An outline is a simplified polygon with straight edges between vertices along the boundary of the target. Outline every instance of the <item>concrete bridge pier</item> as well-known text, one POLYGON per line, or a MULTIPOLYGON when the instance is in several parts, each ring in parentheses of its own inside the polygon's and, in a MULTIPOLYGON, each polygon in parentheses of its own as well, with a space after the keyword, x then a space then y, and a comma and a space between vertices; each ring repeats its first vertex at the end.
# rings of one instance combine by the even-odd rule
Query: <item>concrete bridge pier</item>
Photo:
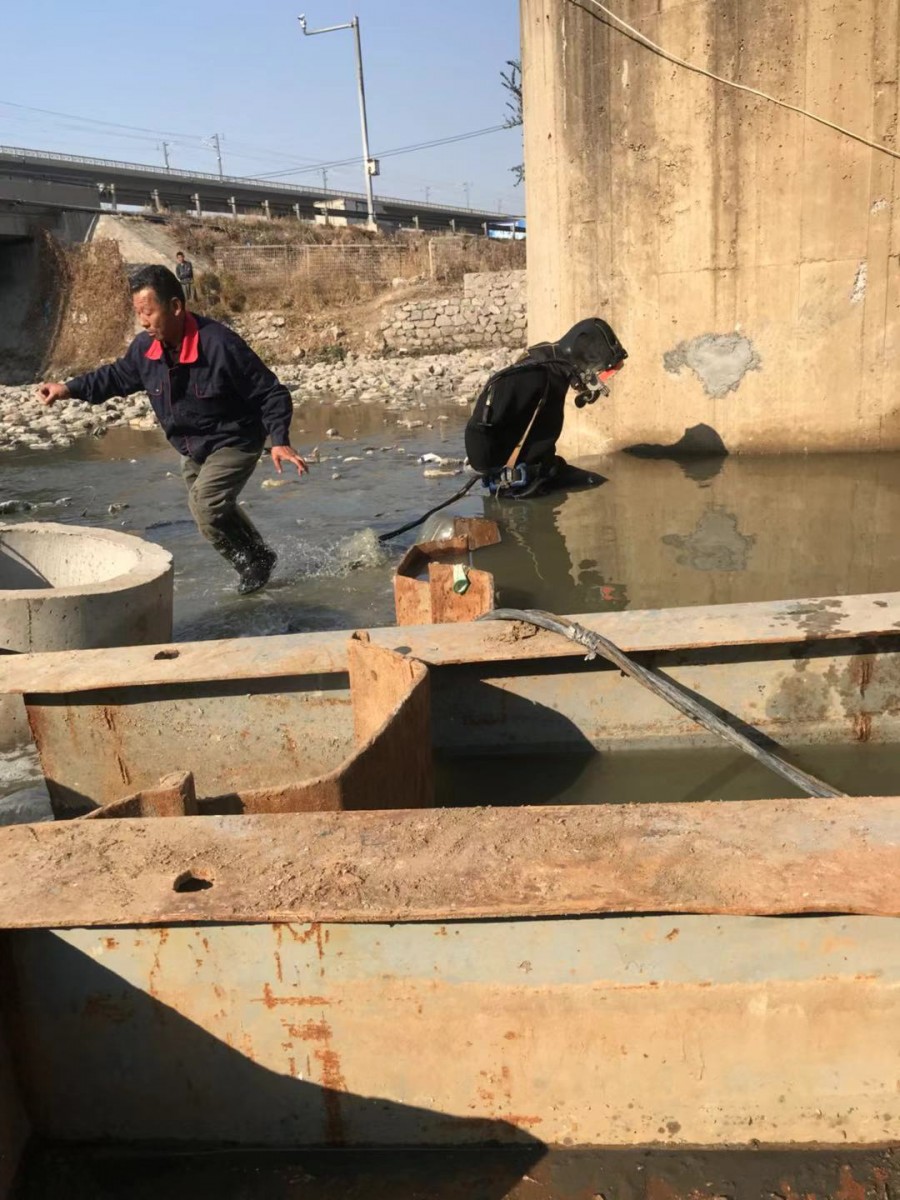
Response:
POLYGON ((96 195, 87 187, 30 180, 18 181, 5 177, 0 169, 0 383, 30 382, 53 335, 56 307, 49 267, 42 242, 45 231, 64 243, 83 241, 88 233, 99 205, 96 195))
MULTIPOLYGON (((585 315, 606 315, 632 355, 615 384, 611 401, 568 414, 562 452, 579 455, 642 443, 671 444, 699 423, 714 428, 730 451, 769 452, 900 448, 900 199, 896 159, 798 113, 676 65, 637 40, 589 0, 521 0, 522 28, 530 341, 553 338, 585 315)), ((666 51, 723 77, 743 83, 891 148, 897 144, 899 0, 859 0, 850 6, 827 0, 611 0, 608 7, 666 51)))

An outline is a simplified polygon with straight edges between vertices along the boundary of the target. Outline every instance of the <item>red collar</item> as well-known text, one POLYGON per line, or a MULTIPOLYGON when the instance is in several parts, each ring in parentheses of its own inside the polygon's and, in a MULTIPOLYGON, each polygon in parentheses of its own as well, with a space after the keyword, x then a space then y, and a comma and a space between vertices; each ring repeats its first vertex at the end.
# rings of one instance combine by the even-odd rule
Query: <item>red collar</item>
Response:
MULTIPOLYGON (((190 312, 186 311, 183 338, 181 343, 178 362, 182 364, 191 364, 197 362, 199 355, 199 329, 196 319, 190 312)), ((152 360, 159 360, 163 355, 163 343, 154 337, 150 346, 145 353, 145 357, 152 360)))

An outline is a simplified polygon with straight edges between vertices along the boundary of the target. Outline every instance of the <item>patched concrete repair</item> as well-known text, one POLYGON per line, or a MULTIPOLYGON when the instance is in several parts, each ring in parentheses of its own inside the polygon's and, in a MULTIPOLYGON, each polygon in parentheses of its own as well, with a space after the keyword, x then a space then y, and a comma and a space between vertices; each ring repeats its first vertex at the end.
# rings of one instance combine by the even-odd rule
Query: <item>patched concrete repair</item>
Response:
POLYGON ((738 334, 705 334, 687 341, 683 341, 663 355, 664 370, 672 374, 679 374, 684 366, 691 369, 701 382, 707 395, 714 398, 724 397, 729 392, 736 392, 747 371, 760 369, 761 359, 749 338, 738 334))
MULTIPOLYGON (((0 653, 22 653, 162 643, 172 639, 173 568, 171 555, 159 546, 118 531, 36 522, 0 526, 0 653)), ((0 697, 0 748, 6 748, 28 738, 27 726, 19 697, 0 697)))

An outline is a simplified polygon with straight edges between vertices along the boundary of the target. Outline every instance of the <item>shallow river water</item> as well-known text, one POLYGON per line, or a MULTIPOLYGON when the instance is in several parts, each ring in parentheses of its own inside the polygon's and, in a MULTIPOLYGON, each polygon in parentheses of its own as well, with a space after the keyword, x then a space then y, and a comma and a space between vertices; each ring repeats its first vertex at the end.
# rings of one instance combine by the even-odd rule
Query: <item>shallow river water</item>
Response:
MULTIPOLYGON (((569 613, 900 590, 900 456, 894 454, 759 458, 738 458, 688 464, 638 459, 622 454, 586 463, 608 479, 599 489, 500 505, 475 490, 450 511, 463 515, 489 514, 501 522, 502 543, 477 553, 476 564, 494 572, 502 604, 569 613)), ((425 479, 418 457, 428 452, 462 459, 465 410, 455 404, 397 413, 382 406, 302 406, 295 417, 294 442, 303 453, 317 445, 322 459, 302 481, 286 475, 283 487, 263 487, 276 477, 265 458, 244 493, 248 512, 277 549, 281 560, 271 587, 256 596, 241 599, 234 592, 235 574, 200 538, 188 514, 176 456, 159 433, 114 428, 102 439, 85 438, 67 450, 7 454, 2 458, 0 501, 26 501, 33 510, 0 517, 4 521, 43 519, 125 529, 162 544, 175 558, 175 638, 186 640, 385 625, 393 622, 392 572, 404 548, 416 538, 413 531, 381 550, 376 535, 411 519, 458 490, 464 476, 425 479), (334 427, 341 439, 325 436, 334 427)), ((32 758, 0 755, 0 795, 29 783, 37 772, 32 758)), ((696 777, 684 779, 684 791, 693 796, 709 766, 698 761, 696 777)))

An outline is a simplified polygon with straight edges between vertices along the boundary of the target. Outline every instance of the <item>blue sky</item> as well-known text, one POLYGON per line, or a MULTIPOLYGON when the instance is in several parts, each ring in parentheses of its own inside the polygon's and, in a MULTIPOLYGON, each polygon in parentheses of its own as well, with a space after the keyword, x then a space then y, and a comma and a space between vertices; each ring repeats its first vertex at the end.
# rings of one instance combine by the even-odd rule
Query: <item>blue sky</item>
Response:
MULTIPOLYGON (((253 175, 352 157, 361 149, 352 32, 303 38, 296 17, 304 10, 311 28, 344 22, 357 13, 361 22, 371 150, 375 153, 502 124, 507 96, 498 78, 506 60, 519 56, 518 0, 223 0, 196 0, 177 6, 123 6, 120 0, 8 0, 0 5, 0 143, 141 162, 163 162, 157 132, 169 134, 171 166, 215 171, 215 156, 199 139, 220 132, 226 174, 253 175), (26 106, 149 130, 146 134, 12 107, 26 106)), ((520 213, 525 200, 508 169, 521 160, 520 130, 506 130, 454 144, 385 159, 375 189, 385 195, 423 198, 463 205, 468 182, 471 205, 520 213)), ((330 169, 328 186, 363 189, 360 165, 330 169)), ((296 183, 322 184, 321 171, 285 176, 296 183)))

